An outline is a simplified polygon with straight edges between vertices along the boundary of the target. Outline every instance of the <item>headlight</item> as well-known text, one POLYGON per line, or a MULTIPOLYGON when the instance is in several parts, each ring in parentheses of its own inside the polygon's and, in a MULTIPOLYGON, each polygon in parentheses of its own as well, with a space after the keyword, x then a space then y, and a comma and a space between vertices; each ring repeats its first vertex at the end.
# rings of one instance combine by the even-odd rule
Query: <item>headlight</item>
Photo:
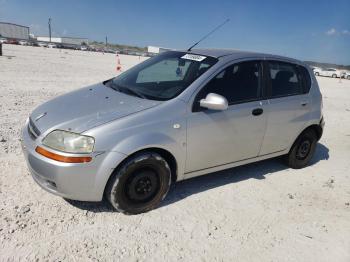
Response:
POLYGON ((42 142, 44 145, 53 149, 69 153, 90 153, 93 151, 94 143, 95 142, 93 137, 81 135, 79 134, 61 130, 54 130, 45 137, 42 142))

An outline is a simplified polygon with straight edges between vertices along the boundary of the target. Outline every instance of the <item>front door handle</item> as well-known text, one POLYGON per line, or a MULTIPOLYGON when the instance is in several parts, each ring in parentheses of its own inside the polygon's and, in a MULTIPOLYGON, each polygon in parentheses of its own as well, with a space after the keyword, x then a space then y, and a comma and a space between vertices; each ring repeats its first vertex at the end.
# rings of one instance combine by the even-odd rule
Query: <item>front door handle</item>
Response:
POLYGON ((308 101, 302 101, 301 104, 302 106, 306 106, 308 103, 308 101))
POLYGON ((257 116, 262 114, 263 113, 263 109, 261 108, 257 108, 252 110, 252 115, 257 116))

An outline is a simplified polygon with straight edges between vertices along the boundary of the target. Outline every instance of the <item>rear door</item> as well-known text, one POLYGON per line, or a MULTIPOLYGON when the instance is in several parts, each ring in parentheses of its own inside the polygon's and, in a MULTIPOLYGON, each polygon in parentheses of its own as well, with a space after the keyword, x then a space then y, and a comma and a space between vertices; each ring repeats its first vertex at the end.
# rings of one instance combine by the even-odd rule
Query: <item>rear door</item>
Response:
POLYGON ((295 138, 302 130, 308 118, 310 110, 310 103, 311 103, 308 91, 303 89, 303 80, 299 66, 289 63, 278 61, 266 61, 265 64, 267 80, 267 95, 268 99, 267 114, 267 126, 263 143, 261 148, 260 155, 264 155, 281 151, 287 149, 293 142, 295 138))

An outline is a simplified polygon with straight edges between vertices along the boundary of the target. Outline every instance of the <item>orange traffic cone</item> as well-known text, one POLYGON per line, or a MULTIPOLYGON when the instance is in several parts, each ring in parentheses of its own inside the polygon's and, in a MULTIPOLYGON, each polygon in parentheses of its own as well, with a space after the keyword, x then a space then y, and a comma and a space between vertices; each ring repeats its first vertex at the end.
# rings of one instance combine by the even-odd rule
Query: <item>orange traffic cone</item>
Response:
POLYGON ((117 72, 121 72, 122 71, 122 67, 120 61, 119 55, 117 53, 116 57, 117 59, 117 63, 116 70, 117 72))

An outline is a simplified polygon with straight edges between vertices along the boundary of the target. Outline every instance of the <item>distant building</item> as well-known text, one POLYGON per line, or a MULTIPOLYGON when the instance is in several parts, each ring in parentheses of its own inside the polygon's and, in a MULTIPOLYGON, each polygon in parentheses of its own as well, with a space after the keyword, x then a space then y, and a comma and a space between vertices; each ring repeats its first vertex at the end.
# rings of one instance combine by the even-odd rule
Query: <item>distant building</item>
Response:
POLYGON ((148 46, 147 49, 148 53, 151 53, 156 54, 161 53, 167 51, 173 50, 174 49, 160 47, 150 46, 148 46))
POLYGON ((0 36, 3 37, 13 39, 19 39, 28 40, 29 38, 29 27, 15 24, 3 22, 0 22, 0 36))
MULTIPOLYGON (((73 45, 77 45, 88 44, 88 40, 87 38, 69 37, 51 37, 51 42, 60 44, 73 45)), ((50 42, 50 38, 46 36, 39 36, 35 39, 37 39, 37 41, 46 42, 50 42)))

